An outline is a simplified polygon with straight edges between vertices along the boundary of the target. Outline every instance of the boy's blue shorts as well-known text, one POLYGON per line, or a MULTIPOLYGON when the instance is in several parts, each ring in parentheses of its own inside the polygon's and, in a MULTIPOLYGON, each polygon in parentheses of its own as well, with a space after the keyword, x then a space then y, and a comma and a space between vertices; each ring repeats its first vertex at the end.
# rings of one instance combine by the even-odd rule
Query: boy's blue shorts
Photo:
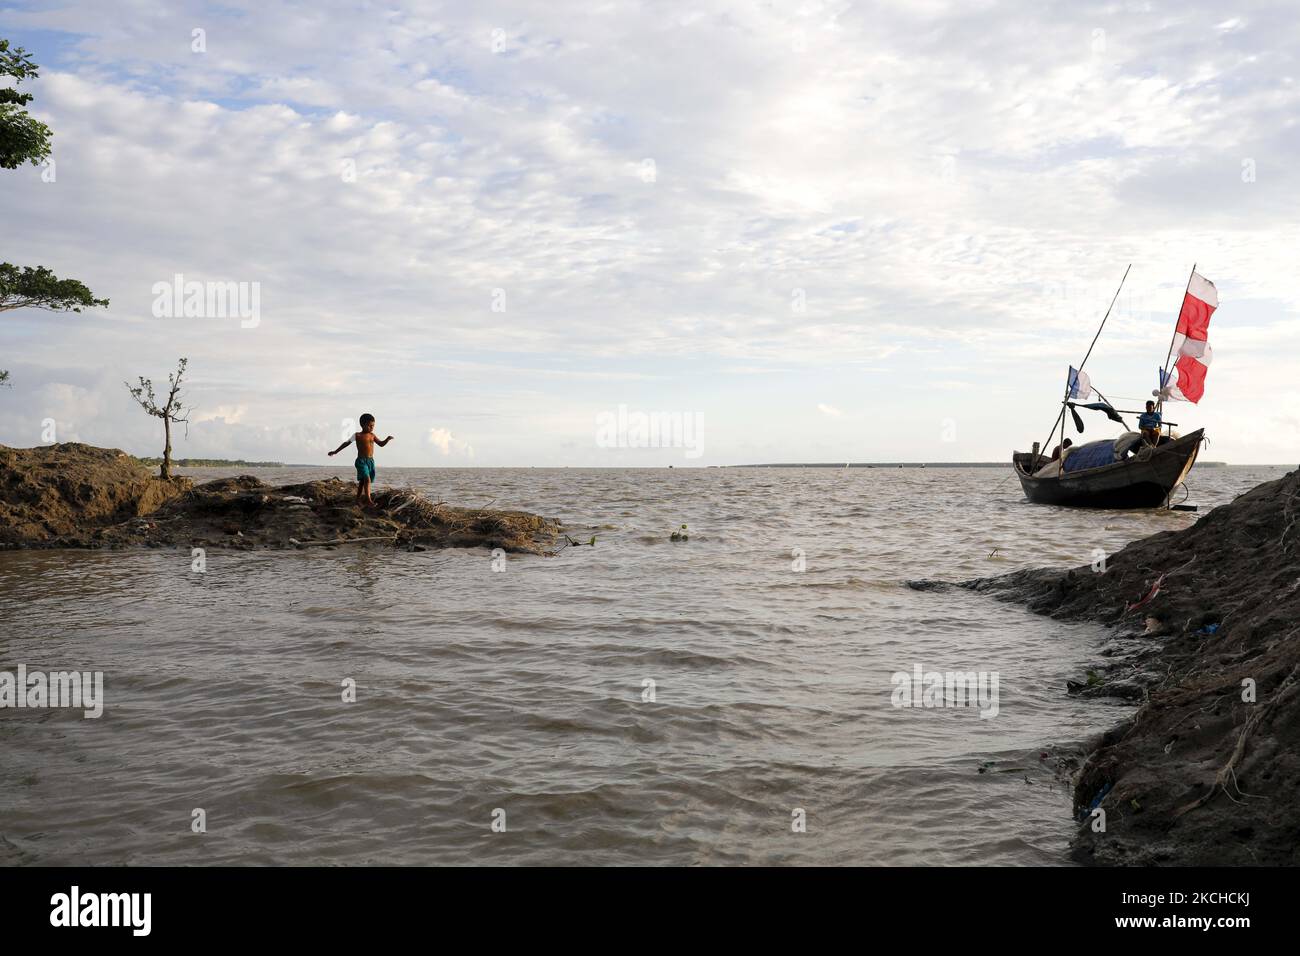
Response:
POLYGON ((368 457, 364 458, 358 457, 355 461, 358 482, 363 482, 368 480, 373 483, 375 478, 375 463, 373 457, 368 457))

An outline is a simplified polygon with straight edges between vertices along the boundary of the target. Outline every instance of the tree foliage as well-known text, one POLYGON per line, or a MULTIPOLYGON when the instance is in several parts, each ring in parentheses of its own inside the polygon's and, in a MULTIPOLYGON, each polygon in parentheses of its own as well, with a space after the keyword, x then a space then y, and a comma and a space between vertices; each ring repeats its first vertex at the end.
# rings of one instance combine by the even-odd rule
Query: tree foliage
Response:
POLYGON ((10 41, 0 38, 0 78, 9 77, 14 86, 0 88, 0 167, 13 169, 25 162, 39 164, 49 156, 51 131, 47 126, 30 115, 24 107, 32 100, 32 94, 20 92, 16 87, 24 81, 37 78, 39 68, 22 47, 10 48, 10 41))
POLYGON ((96 299, 86 285, 76 279, 60 279, 50 270, 42 266, 32 267, 19 267, 3 261, 0 265, 0 312, 27 307, 56 311, 80 312, 83 307, 109 306, 109 299, 96 299))
MULTIPOLYGON (((25 108, 32 101, 32 94, 18 91, 17 87, 24 82, 38 77, 40 69, 23 47, 12 47, 9 40, 0 38, 0 81, 8 80, 11 85, 0 87, 0 168, 14 169, 26 161, 37 165, 50 156, 50 129, 30 115, 25 108)), ((26 307, 32 307, 55 311, 79 311, 84 307, 108 306, 108 299, 96 299, 83 283, 70 279, 60 279, 44 267, 17 267, 7 263, 0 263, 0 312, 26 307)), ((0 370, 0 386, 8 384, 9 372, 0 370)))

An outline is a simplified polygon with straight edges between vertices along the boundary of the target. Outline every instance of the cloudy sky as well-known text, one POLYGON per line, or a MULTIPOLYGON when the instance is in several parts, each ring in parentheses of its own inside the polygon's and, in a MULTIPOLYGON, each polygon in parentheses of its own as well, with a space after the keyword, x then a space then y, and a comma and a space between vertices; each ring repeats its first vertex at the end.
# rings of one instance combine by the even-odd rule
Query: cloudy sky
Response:
POLYGON ((397 441, 379 454, 388 465, 694 465, 807 460, 1000 460, 1046 435, 1069 363, 1079 361, 1127 265, 1133 270, 1087 370, 1107 395, 1138 401, 1153 389, 1192 262, 1218 286, 1221 304, 1209 331, 1215 355, 1201 406, 1172 405, 1167 418, 1209 431, 1211 460, 1295 463, 1300 420, 1300 218, 1300 22, 1286 4, 940 2, 327 2, 0 2, 0 34, 27 48, 43 67, 31 109, 54 129, 54 167, 0 171, 4 260, 82 279, 112 307, 72 316, 19 310, 0 315, 0 362, 13 384, 0 392, 0 443, 34 446, 51 418, 59 438, 158 454, 161 426, 133 407, 122 380, 165 376, 179 355, 189 356, 192 423, 175 454, 323 463, 347 421, 368 410, 397 441), (596 422, 620 409, 691 416, 700 448, 603 448, 596 422), (188 282, 257 284, 257 317, 164 314, 154 288, 179 274, 188 282))

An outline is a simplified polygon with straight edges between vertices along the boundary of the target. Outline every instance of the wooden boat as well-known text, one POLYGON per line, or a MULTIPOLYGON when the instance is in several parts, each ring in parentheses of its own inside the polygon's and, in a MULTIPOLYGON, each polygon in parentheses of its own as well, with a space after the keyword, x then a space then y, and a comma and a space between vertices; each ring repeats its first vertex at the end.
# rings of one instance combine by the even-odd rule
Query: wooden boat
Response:
POLYGON ((1033 453, 1019 452, 1013 453, 1013 465, 1027 498, 1034 503, 1084 507, 1124 509, 1160 507, 1166 505, 1172 492, 1185 478, 1195 462, 1203 436, 1203 428, 1179 438, 1164 438, 1158 446, 1143 445, 1134 456, 1099 467, 1063 472, 1060 476, 1034 477, 1030 470, 1034 466, 1033 453))
MULTIPOLYGON (((1169 506, 1171 495, 1192 469, 1205 433, 1202 428, 1178 438, 1163 431, 1176 423, 1162 421, 1154 428, 1157 444, 1130 430, 1121 414, 1143 414, 1135 410, 1116 409, 1083 372, 1128 274, 1128 269, 1078 369, 1070 367, 1059 415, 1049 436, 1060 426, 1058 448, 1064 450, 1067 410, 1081 434, 1085 427, 1076 409, 1081 408, 1104 412, 1108 419, 1124 426, 1126 432, 1116 439, 1091 442, 1062 452, 1062 461, 1050 469, 1042 466, 1055 463, 1040 454, 1040 444, 1035 443, 1031 452, 1012 452, 1012 465, 1028 500, 1033 503, 1094 508, 1152 508, 1169 506), (1093 391, 1102 401, 1086 403, 1093 391)), ((1210 315, 1218 305, 1217 291, 1193 266, 1165 362, 1159 369, 1159 387, 1153 393, 1156 411, 1162 411, 1166 399, 1197 402, 1203 392, 1204 370, 1211 357, 1205 335, 1210 315), (1188 362, 1200 363, 1189 368, 1188 385, 1195 388, 1184 395, 1181 371, 1188 362), (1169 367, 1176 346, 1181 354, 1175 370, 1169 367), (1192 281, 1197 281, 1196 296, 1192 295, 1192 281), (1188 337, 1199 332, 1195 342, 1188 337)))

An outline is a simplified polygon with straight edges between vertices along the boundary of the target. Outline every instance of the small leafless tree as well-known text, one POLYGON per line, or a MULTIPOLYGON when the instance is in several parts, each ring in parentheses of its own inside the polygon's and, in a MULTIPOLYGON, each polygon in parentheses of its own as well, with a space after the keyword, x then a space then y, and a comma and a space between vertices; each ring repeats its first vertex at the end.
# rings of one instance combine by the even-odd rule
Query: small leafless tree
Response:
POLYGON ((124 383, 135 400, 147 413, 163 420, 165 435, 165 444, 160 473, 161 479, 169 479, 171 475, 171 426, 174 421, 188 425, 188 414, 193 408, 183 406, 180 399, 181 380, 187 366, 187 358, 181 357, 176 372, 169 375, 169 387, 166 401, 160 406, 156 401, 152 381, 140 376, 138 386, 132 386, 128 383, 124 383))

